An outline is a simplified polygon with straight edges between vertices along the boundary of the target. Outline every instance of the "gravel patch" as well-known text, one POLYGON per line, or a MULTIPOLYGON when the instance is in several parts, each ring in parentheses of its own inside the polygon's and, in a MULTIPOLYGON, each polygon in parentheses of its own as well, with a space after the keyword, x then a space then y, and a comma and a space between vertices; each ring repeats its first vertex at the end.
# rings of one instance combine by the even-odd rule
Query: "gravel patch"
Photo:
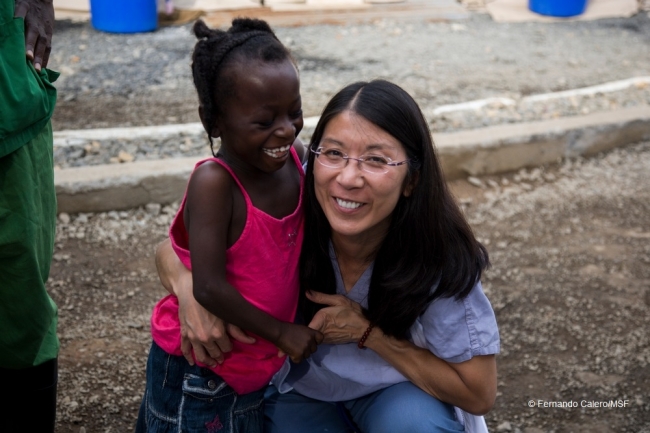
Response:
MULTIPOLYGON (((531 95, 597 85, 610 81, 650 75, 650 57, 646 54, 650 41, 650 20, 645 13, 629 19, 547 24, 534 23, 496 24, 483 14, 473 14, 469 20, 451 23, 401 22, 386 19, 363 25, 277 28, 278 37, 293 50, 300 68, 305 117, 316 116, 336 90, 353 81, 386 78, 399 83, 417 99, 433 132, 450 132, 508 123, 528 122, 650 104, 650 86, 642 84, 622 90, 537 102, 530 102, 531 95), (481 99, 494 98, 495 102, 476 109, 438 113, 441 106, 481 99)), ((58 21, 50 67, 63 72, 58 82, 59 102, 53 119, 55 130, 197 122, 196 99, 189 68, 191 50, 195 40, 190 33, 190 26, 166 27, 147 34, 121 35, 97 32, 86 23, 58 21)), ((163 140, 78 140, 55 149, 55 165, 60 168, 185 156, 205 157, 211 155, 205 134, 173 136, 163 140)), ((311 131, 305 130, 300 138, 308 142, 311 131)))
MULTIPOLYGON (((542 101, 529 101, 525 98, 493 101, 475 109, 456 109, 442 113, 436 113, 442 107, 426 108, 423 111, 431 130, 437 132, 451 132, 497 125, 539 121, 640 106, 650 106, 650 86, 644 83, 621 91, 566 97, 542 101)), ((154 138, 91 140, 71 139, 64 145, 54 146, 54 163, 56 167, 63 168, 102 164, 115 164, 146 160, 193 156, 202 157, 211 156, 208 140, 205 134, 180 133, 175 136, 159 139, 154 138)), ((309 143, 313 128, 304 128, 299 136, 304 143, 309 143)), ((215 139, 215 151, 221 140, 215 139)))
MULTIPOLYGON (((499 384, 497 404, 487 418, 491 431, 536 433, 603 432, 645 432, 650 430, 650 401, 646 390, 650 379, 650 341, 647 330, 650 325, 650 222, 650 142, 619 149, 591 159, 577 158, 549 166, 522 170, 511 175, 477 178, 472 182, 456 181, 452 185, 474 230, 489 250, 493 266, 483 277, 484 287, 496 312, 502 339, 502 351, 498 358, 499 384), (612 409, 545 409, 528 407, 528 401, 606 401, 627 400, 628 407, 612 409)), ((49 289, 60 308, 59 334, 62 342, 57 433, 132 431, 143 388, 146 358, 150 340, 148 321, 154 303, 165 294, 156 277, 153 256, 155 245, 165 237, 178 203, 163 207, 154 203, 131 211, 60 215, 49 289)))
MULTIPOLYGON (((491 431, 521 433, 618 432, 650 432, 650 402, 646 388, 650 380, 650 242, 650 143, 641 143, 589 159, 581 158, 501 176, 491 176, 453 182, 458 197, 476 233, 490 251, 493 267, 484 275, 484 286, 497 314, 504 346, 500 356, 498 402, 487 418, 491 431), (628 400, 626 409, 545 409, 528 406, 528 400, 589 401, 628 400)), ((453 131, 495 124, 537 120, 649 104, 647 87, 526 105, 526 96, 583 87, 650 74, 650 17, 644 12, 634 18, 550 24, 496 24, 482 13, 455 23, 399 22, 387 19, 364 25, 277 28, 278 36, 292 49, 300 65, 305 116, 317 116, 334 92, 350 82, 383 77, 399 83, 416 98, 435 132, 453 131), (514 104, 492 104, 475 111, 435 114, 438 107, 485 98, 508 98, 514 104)), ((49 289, 59 307, 61 350, 57 433, 132 431, 144 385, 151 308, 163 294, 152 263, 155 245, 165 237, 177 205, 152 204, 125 212, 60 215, 49 289)), ((198 122, 196 98, 189 72, 189 54, 194 41, 187 26, 164 28, 150 34, 114 35, 96 32, 86 23, 57 22, 50 67, 61 71, 58 106, 52 121, 56 130, 198 122)), ((210 155, 206 137, 189 135, 151 142, 146 140, 84 141, 55 149, 59 168, 191 155, 210 155)))
MULTIPOLYGON (((394 81, 411 93, 425 110, 445 105, 491 97, 518 98, 529 95, 583 87, 639 76, 650 76, 650 57, 646 54, 650 39, 650 17, 641 12, 632 18, 562 23, 495 23, 485 14, 472 14, 468 20, 453 23, 401 22, 384 18, 368 24, 343 26, 321 25, 291 28, 276 28, 279 38, 292 49, 299 64, 305 116, 318 116, 326 102, 338 89, 354 81, 384 78, 394 81)), ((190 75, 190 53, 195 41, 189 26, 167 27, 148 34, 120 35, 101 33, 92 29, 89 24, 57 21, 50 67, 63 72, 58 82, 59 101, 53 121, 56 130, 198 122, 196 98, 190 75)), ((437 123, 433 129, 441 131, 459 127, 452 121, 437 123)), ((471 125, 482 125, 483 121, 471 121, 471 125)), ((550 113, 564 109, 551 107, 550 113)))

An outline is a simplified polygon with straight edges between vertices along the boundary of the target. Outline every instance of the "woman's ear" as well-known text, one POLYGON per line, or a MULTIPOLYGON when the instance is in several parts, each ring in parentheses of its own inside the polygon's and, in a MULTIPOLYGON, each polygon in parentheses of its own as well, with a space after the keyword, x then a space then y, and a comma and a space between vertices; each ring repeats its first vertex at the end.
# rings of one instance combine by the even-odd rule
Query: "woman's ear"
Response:
POLYGON ((419 181, 419 171, 415 171, 413 175, 406 179, 406 183, 404 187, 403 194, 406 197, 410 197, 413 191, 417 185, 419 181))
POLYGON ((209 125, 204 117, 204 113, 203 108, 201 105, 198 108, 200 118, 203 126, 205 130, 210 136, 211 137, 216 138, 220 136, 220 131, 216 125, 216 123, 213 125, 209 125))

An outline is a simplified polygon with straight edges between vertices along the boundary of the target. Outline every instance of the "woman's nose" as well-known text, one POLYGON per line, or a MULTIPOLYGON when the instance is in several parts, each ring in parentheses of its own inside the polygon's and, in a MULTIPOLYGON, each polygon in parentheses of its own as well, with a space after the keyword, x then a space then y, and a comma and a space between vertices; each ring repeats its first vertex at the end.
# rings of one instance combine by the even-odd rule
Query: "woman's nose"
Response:
POLYGON ((337 177, 337 181, 343 186, 351 188, 355 187, 359 187, 363 185, 363 172, 360 166, 359 161, 352 159, 347 160, 345 165, 341 168, 337 177))

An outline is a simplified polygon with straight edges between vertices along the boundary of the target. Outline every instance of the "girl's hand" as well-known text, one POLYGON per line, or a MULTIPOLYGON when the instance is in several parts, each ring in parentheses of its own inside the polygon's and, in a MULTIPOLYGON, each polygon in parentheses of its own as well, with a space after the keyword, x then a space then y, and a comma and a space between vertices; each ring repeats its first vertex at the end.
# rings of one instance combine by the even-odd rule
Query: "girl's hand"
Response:
POLYGON ((320 331, 324 336, 323 343, 330 344, 342 344, 354 342, 358 342, 370 324, 363 314, 361 306, 357 303, 341 295, 330 295, 317 292, 306 292, 307 298, 313 302, 329 306, 318 311, 308 326, 313 329, 320 331))
POLYGON ((289 323, 284 323, 282 327, 280 336, 276 344, 279 350, 277 355, 280 357, 288 355, 294 363, 298 363, 307 358, 317 350, 317 346, 323 341, 323 334, 306 326, 289 323))

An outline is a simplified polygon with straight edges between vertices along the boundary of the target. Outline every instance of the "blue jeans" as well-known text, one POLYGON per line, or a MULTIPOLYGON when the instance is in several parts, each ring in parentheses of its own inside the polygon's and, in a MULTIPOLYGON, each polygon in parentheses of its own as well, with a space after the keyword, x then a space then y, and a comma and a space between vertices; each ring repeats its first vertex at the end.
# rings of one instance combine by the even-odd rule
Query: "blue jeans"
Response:
POLYGON ((136 433, 263 433, 263 415, 264 389, 243 395, 237 394, 224 380, 209 369, 196 366, 190 366, 184 357, 169 355, 153 342, 149 355, 146 376, 147 383, 136 426, 136 433))
POLYGON ((347 433, 358 431, 365 433, 384 433, 407 432, 412 433, 463 432, 464 428, 457 420, 452 406, 442 402, 424 392, 410 382, 403 382, 359 398, 339 403, 324 402, 305 397, 293 391, 281 395, 274 386, 268 386, 265 397, 265 433, 310 433, 314 432, 347 433), (342 415, 347 415, 347 421, 342 415))

